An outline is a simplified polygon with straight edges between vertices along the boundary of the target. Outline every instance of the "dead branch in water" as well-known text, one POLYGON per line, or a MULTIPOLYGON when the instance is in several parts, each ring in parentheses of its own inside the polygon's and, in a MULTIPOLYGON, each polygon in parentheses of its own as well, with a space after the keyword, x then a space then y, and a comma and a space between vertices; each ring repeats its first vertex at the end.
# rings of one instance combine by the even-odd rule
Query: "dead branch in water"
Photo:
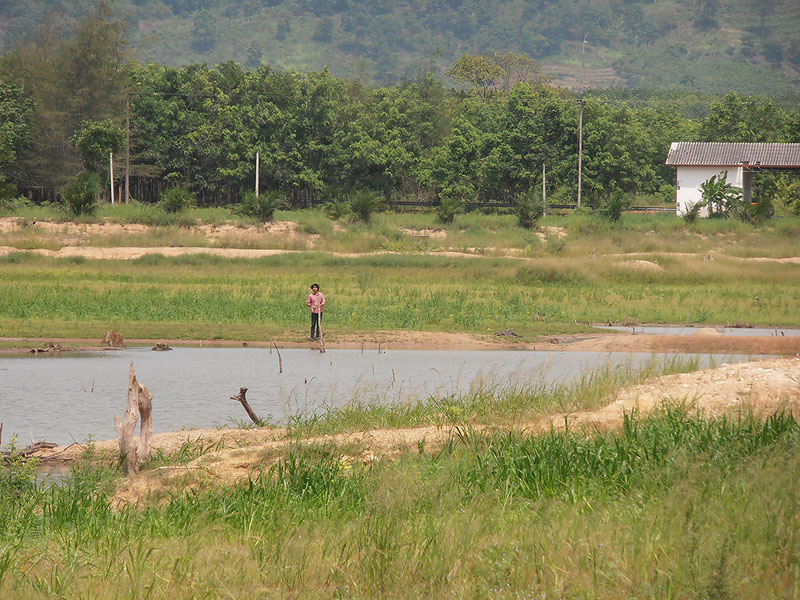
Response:
POLYGON ((246 399, 246 393, 249 389, 246 387, 240 387, 239 394, 230 397, 231 400, 236 400, 240 402, 250 418, 255 424, 259 426, 263 424, 262 420, 257 416, 250 406, 246 399))
POLYGON ((282 373, 282 360, 281 355, 277 346, 275 342, 273 341, 272 343, 277 353, 279 361, 279 373, 283 374, 282 373))

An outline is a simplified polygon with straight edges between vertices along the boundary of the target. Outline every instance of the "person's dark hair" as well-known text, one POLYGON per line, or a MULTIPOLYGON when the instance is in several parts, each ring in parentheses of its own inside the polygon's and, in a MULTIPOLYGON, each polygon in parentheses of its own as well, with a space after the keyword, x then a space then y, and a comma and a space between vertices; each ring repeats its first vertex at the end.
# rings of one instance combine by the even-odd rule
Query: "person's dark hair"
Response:
POLYGON ((314 288, 315 288, 319 289, 319 285, 318 283, 314 283, 310 286, 312 290, 314 288))

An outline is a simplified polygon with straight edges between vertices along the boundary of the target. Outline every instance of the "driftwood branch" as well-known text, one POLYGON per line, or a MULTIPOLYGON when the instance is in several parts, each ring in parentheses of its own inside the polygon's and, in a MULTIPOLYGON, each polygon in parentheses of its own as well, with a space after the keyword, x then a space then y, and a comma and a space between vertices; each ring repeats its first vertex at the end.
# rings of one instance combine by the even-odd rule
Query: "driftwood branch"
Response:
POLYGON ((246 398, 247 387, 240 387, 239 394, 230 397, 230 399, 239 401, 240 402, 250 418, 256 425, 262 425, 262 421, 255 413, 250 406, 246 398))
POLYGON ((149 459, 151 451, 152 429, 152 394, 141 384, 137 381, 133 363, 131 363, 130 370, 126 411, 123 420, 115 415, 115 426, 120 437, 119 442, 123 472, 125 474, 135 473, 141 470, 142 464, 149 459), (140 438, 138 448, 135 438, 135 428, 141 415, 140 438))
POLYGON ((281 355, 277 346, 275 342, 273 341, 272 343, 277 353, 279 361, 279 373, 282 374, 282 360, 281 355))

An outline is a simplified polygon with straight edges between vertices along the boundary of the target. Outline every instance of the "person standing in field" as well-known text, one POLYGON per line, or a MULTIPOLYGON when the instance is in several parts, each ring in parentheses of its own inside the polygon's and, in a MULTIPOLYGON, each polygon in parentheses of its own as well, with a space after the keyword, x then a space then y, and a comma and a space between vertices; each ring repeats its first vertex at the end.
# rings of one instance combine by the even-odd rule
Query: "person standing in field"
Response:
POLYGON ((323 308, 325 304, 325 297, 319 290, 319 283, 315 283, 311 285, 312 293, 308 295, 307 304, 311 309, 311 328, 310 341, 319 340, 320 336, 320 324, 321 324, 323 308))

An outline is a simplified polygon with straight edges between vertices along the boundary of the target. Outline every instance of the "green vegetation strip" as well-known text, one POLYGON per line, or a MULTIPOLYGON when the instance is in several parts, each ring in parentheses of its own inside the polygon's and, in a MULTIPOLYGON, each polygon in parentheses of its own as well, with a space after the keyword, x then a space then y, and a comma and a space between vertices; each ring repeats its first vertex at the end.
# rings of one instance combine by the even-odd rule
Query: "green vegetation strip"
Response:
POLYGON ((711 263, 666 257, 659 260, 660 270, 638 269, 612 260, 594 261, 584 258, 543 258, 524 261, 497 258, 465 259, 426 255, 374 255, 348 259, 314 254, 284 255, 251 260, 195 255, 174 258, 152 255, 128 262, 51 259, 28 254, 12 254, 0 259, 3 301, 0 305, 0 335, 9 337, 65 334, 96 336, 113 327, 128 337, 173 335, 193 339, 214 336, 256 339, 261 335, 306 324, 305 294, 311 281, 320 281, 328 299, 326 314, 328 332, 383 329, 488 332, 512 327, 525 334, 564 330, 563 325, 594 322, 697 323, 740 325, 795 325, 800 298, 800 265, 716 260, 711 263))
MULTIPOLYGON (((800 424, 788 414, 776 414, 762 422, 747 416, 736 419, 705 419, 673 407, 646 419, 630 414, 621 431, 588 438, 568 432, 532 436, 505 433, 477 434, 465 426, 454 440, 435 454, 409 452, 393 463, 354 464, 340 447, 298 444, 249 484, 228 488, 200 486, 193 491, 171 495, 150 508, 115 511, 108 507, 114 483, 111 473, 79 467, 63 485, 35 486, 28 466, 11 461, 0 470, 0 597, 156 597, 185 598, 230 596, 338 598, 478 597, 511 598, 713 597, 718 598, 793 597, 800 572, 797 490, 800 483, 800 424)), ((186 484, 199 481, 187 470, 186 484)))

